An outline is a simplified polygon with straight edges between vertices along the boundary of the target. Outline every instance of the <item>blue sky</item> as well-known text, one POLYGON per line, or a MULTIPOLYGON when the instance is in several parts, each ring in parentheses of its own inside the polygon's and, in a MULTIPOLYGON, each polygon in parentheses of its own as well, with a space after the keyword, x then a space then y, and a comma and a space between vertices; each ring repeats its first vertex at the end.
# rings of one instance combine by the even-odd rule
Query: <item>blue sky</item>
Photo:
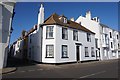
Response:
MULTIPOLYGON (((118 28, 118 3, 112 2, 44 2, 43 5, 44 3, 45 15, 45 19, 49 17, 51 14, 56 13, 60 15, 63 14, 69 19, 72 17, 76 18, 74 19, 76 20, 80 15, 85 16, 86 11, 90 10, 92 14, 92 17, 94 17, 98 16, 100 19, 101 23, 105 24, 111 27, 112 28, 117 30, 118 28)), ((11 37, 11 43, 15 41, 15 40, 21 36, 22 29, 23 30, 28 30, 32 28, 34 24, 37 24, 38 11, 41 3, 39 2, 19 2, 21 3, 17 3, 15 7, 15 13, 16 13, 13 20, 13 24, 12 25, 14 30, 11 37)))

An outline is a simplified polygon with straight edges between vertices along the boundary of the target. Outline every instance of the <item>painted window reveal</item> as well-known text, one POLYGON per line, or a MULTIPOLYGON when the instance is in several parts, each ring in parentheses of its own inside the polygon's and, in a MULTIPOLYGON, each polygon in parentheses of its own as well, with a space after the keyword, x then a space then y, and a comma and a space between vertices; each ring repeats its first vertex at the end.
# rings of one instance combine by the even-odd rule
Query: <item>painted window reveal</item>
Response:
POLYGON ((87 41, 90 42, 91 42, 91 37, 90 33, 87 33, 87 41))
POLYGON ((63 39, 67 40, 68 38, 68 32, 67 28, 62 28, 62 39, 63 39))
POLYGON ((78 31, 77 30, 73 30, 73 40, 79 41, 78 40, 78 31))
POLYGON ((94 47, 91 47, 91 56, 94 57, 95 57, 94 47))
POLYGON ((67 45, 62 45, 62 58, 67 58, 68 56, 68 50, 67 52, 68 48, 67 45))
POLYGON ((49 58, 53 58, 54 56, 54 45, 46 45, 46 57, 49 58))
POLYGON ((88 48, 89 47, 85 47, 85 57, 89 57, 88 48))
POLYGON ((53 30, 54 26, 47 26, 46 29, 46 38, 53 38, 53 30))

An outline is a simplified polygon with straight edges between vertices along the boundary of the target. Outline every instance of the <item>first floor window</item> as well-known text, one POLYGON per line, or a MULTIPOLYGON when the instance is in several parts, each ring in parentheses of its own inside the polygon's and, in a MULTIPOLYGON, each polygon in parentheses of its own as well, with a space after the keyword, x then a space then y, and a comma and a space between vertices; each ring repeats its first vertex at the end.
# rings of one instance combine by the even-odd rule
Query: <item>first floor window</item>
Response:
POLYGON ((68 38, 68 32, 67 28, 62 28, 62 39, 63 39, 67 40, 68 38))
POLYGON ((53 38, 53 30, 54 26, 47 26, 46 29, 46 38, 53 38))
POLYGON ((46 57, 52 57, 53 59, 54 55, 54 46, 52 45, 46 45, 46 57))
POLYGON ((87 33, 87 41, 90 42, 91 42, 91 37, 90 33, 87 33))
POLYGON ((85 47, 85 57, 89 57, 88 48, 89 47, 85 47))
POLYGON ((67 50, 67 45, 62 45, 62 58, 67 58, 68 56, 68 50, 67 52, 68 48, 67 50))
POLYGON ((73 30, 73 40, 79 41, 78 40, 78 31, 77 30, 73 30))
POLYGON ((94 57, 95 57, 94 48, 95 47, 91 47, 91 56, 94 57))
POLYGON ((112 38, 112 33, 110 31, 110 38, 112 38))

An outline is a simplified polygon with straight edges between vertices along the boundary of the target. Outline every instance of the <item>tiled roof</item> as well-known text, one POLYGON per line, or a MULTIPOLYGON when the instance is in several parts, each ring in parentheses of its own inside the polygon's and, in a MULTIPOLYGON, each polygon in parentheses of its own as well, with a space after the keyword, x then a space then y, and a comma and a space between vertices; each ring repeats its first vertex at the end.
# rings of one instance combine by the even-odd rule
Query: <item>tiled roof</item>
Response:
MULTIPOLYGON (((67 20, 67 23, 63 23, 62 20, 61 22, 59 18, 62 16, 60 16, 55 13, 53 14, 44 21, 43 25, 50 25, 54 24, 63 26, 75 29, 81 30, 87 32, 89 32, 94 34, 96 34, 83 26, 73 21, 69 20, 67 20)), ((65 16, 65 18, 66 18, 66 17, 65 16)))

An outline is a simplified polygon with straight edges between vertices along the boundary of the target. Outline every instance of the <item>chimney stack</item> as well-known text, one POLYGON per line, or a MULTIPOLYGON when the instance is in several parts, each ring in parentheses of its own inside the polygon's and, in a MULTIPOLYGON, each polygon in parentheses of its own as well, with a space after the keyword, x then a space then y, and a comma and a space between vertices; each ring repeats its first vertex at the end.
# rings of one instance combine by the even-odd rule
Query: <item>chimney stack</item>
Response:
POLYGON ((89 11, 87 12, 86 13, 86 18, 91 20, 91 12, 89 11))
POLYGON ((72 21, 74 21, 74 18, 69 19, 72 21))

